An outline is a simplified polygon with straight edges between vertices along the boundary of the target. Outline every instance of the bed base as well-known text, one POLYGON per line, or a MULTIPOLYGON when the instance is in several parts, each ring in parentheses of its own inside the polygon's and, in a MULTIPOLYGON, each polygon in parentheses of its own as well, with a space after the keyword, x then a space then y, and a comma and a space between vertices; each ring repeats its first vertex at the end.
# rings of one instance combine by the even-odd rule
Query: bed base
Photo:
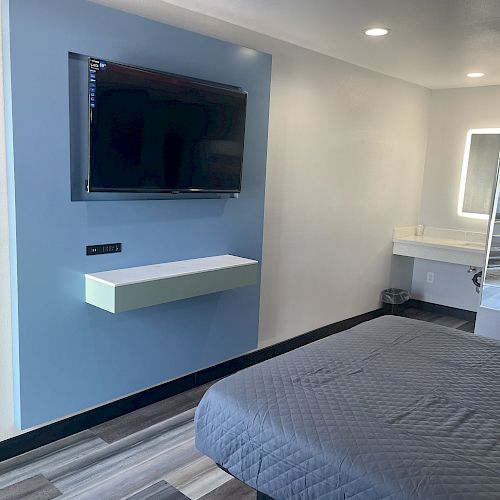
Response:
MULTIPOLYGON (((256 490, 257 495, 256 498, 258 500, 274 500, 273 498, 263 493, 256 490)), ((230 472, 220 465, 216 463, 217 467, 218 467, 225 472, 233 477, 235 477, 230 472)), ((241 481, 237 478, 234 479, 236 479, 239 481, 241 481)))
POLYGON ((265 494, 258 491, 257 490, 257 495, 256 499, 259 500, 274 500, 269 496, 265 494))

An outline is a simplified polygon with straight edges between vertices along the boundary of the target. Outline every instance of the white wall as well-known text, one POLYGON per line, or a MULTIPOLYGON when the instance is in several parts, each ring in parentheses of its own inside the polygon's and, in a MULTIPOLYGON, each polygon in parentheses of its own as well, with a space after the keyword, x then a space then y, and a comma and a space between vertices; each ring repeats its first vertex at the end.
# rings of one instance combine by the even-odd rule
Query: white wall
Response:
MULTIPOLYGON (((388 77, 249 31, 177 8, 167 7, 156 12, 167 23, 272 53, 273 60, 262 279, 260 342, 264 345, 295 336, 319 327, 378 308, 380 291, 388 286, 394 273, 391 242, 393 226, 415 225, 419 213, 426 145, 430 91, 417 86, 388 77)), ((0 340, 6 363, 1 365, 0 408, 0 439, 14 434, 11 409, 12 373, 10 361, 10 330, 4 325, 0 340)), ((147 2, 103 0, 99 3, 118 5, 138 14, 147 2)), ((397 273, 406 284, 410 275, 397 273)), ((397 262, 397 269, 406 267, 405 263, 397 262)), ((6 208, 2 206, 0 210, 4 218, 6 208)))
POLYGON ((457 209, 461 173, 467 130, 474 128, 493 128, 500 127, 500 86, 490 86, 460 89, 438 90, 432 91, 428 147, 425 169, 421 208, 420 223, 430 226, 486 232, 488 222, 458 216, 457 209))
POLYGON ((477 311, 479 303, 479 295, 476 291, 475 287, 471 281, 473 274, 467 272, 469 267, 460 265, 419 259, 415 259, 413 274, 412 291, 412 298, 432 303, 439 304, 471 311, 477 311), (434 275, 434 282, 431 284, 427 283, 427 273, 431 271, 434 275))
MULTIPOLYGON (((3 84, 0 83, 0 440, 10 437, 19 432, 14 426, 13 417, 13 387, 12 364, 12 346, 10 300, 9 237, 8 232, 7 191, 7 177, 6 158, 3 84)), ((3 58, 2 47, 0 46, 0 82, 3 82, 3 58)), ((2 14, 0 6, 0 27, 2 24, 2 14)), ((0 45, 2 40, 0 36, 0 45)))
POLYGON ((282 43, 274 43, 266 47, 274 54, 266 201, 260 337, 264 341, 281 340, 379 307, 379 292, 388 286, 391 272, 392 232, 394 226, 411 224, 418 216, 427 131, 428 91, 336 60, 282 43))
MULTIPOLYGON (((462 217, 457 214, 457 207, 462 165, 467 131, 473 128, 500 128, 500 86, 490 86, 459 89, 437 90, 432 92, 428 143, 420 215, 420 223, 430 226, 483 232, 487 232, 487 221, 462 217)), ((479 298, 471 281, 466 266, 454 266, 416 259, 413 272, 412 295, 418 299, 473 311, 477 310, 479 298), (429 270, 435 273, 434 283, 430 284, 426 282, 426 275, 429 270)))
MULTIPOLYGON (((414 259, 414 263, 411 284, 411 298, 431 303, 443 305, 475 312, 478 310, 480 297, 476 290, 472 280, 474 273, 468 273, 469 267, 467 266, 433 261, 421 259, 414 259), (427 273, 431 271, 434 275, 434 280, 431 284, 427 282, 427 273)), ((480 271, 482 268, 477 268, 475 272, 480 271)))

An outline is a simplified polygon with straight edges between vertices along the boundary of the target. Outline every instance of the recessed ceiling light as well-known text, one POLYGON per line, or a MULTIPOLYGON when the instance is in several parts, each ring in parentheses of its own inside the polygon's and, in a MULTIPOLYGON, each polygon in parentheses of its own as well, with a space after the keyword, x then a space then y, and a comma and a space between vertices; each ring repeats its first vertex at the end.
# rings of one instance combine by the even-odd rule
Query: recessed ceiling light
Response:
POLYGON ((389 29, 387 28, 382 28, 378 27, 376 28, 372 28, 366 29, 364 33, 368 36, 376 37, 383 36, 387 35, 389 33, 389 29))
POLYGON ((472 78, 480 78, 484 76, 485 74, 481 72, 470 72, 472 73, 467 73, 467 77, 472 78))

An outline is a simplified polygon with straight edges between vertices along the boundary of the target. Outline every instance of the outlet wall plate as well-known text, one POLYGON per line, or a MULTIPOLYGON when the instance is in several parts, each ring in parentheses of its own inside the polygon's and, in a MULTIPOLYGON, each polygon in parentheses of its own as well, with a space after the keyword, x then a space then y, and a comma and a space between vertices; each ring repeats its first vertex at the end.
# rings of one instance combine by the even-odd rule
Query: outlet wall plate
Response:
POLYGON ((120 253, 122 250, 122 243, 112 243, 110 244, 103 244, 87 246, 86 249, 86 256, 99 255, 113 253, 120 253))

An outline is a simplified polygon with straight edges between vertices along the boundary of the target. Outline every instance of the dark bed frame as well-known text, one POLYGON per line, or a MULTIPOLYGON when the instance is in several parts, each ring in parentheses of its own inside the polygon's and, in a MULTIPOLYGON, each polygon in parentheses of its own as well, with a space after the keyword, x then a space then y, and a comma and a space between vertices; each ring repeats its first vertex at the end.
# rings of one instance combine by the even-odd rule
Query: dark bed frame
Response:
POLYGON ((257 500, 273 500, 272 498, 265 494, 257 491, 257 500))
MULTIPOLYGON (((257 500, 274 500, 273 498, 263 493, 256 490, 257 494, 257 500)), ((233 477, 235 477, 230 472, 220 465, 218 464, 216 464, 219 468, 225 472, 233 477)), ((237 478, 234 479, 236 479, 239 481, 241 481, 237 478)))

